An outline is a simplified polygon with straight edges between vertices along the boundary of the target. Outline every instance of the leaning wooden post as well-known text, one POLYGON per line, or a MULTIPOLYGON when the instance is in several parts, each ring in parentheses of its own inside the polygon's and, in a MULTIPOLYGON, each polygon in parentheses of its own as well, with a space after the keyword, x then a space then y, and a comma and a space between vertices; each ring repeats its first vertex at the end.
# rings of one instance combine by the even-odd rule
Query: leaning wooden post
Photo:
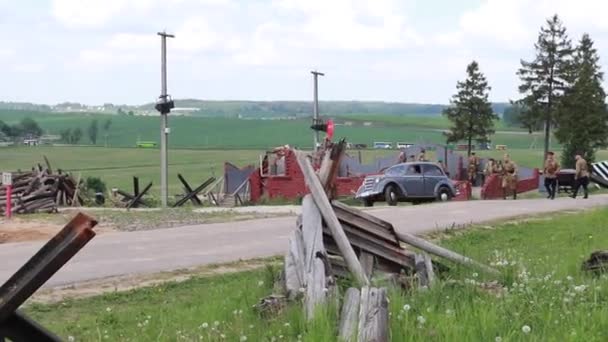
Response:
POLYGON ((462 255, 434 244, 416 236, 408 233, 396 232, 398 239, 412 246, 416 247, 434 255, 445 258, 456 263, 476 268, 487 273, 498 277, 501 273, 495 269, 462 255))
POLYGON ((319 179, 315 173, 310 162, 304 153, 295 150, 298 163, 302 171, 312 196, 324 219, 344 259, 349 270, 354 276, 356 281, 360 284, 365 286, 369 284, 369 281, 363 270, 359 261, 348 239, 333 210, 322 185, 319 179))

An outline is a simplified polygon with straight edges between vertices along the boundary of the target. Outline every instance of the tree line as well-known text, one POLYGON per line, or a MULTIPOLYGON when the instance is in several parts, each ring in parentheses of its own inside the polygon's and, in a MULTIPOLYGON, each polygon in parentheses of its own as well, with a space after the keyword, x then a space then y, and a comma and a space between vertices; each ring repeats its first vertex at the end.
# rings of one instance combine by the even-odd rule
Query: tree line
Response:
POLYGON ((13 139, 31 137, 35 138, 39 137, 43 134, 43 130, 35 120, 31 118, 27 117, 22 119, 19 123, 12 125, 7 124, 0 120, 0 138, 9 139, 13 139))
MULTIPOLYGON (((603 74, 599 65, 599 55, 589 34, 585 33, 574 47, 568 35, 566 28, 558 16, 555 15, 548 19, 540 31, 534 47, 536 53, 534 59, 530 61, 521 60, 521 67, 516 71, 521 83, 518 88, 521 98, 511 101, 512 106, 504 110, 503 119, 508 124, 517 124, 531 132, 544 129, 544 149, 545 155, 550 149, 552 135, 563 145, 562 164, 566 167, 574 167, 574 154, 580 153, 589 163, 595 160, 595 149, 608 146, 608 111, 605 100, 606 94, 602 86, 603 74)), ((497 117, 488 100, 488 94, 491 89, 477 62, 473 61, 467 67, 467 80, 457 83, 457 92, 450 101, 450 106, 442 112, 451 122, 451 128, 447 136, 448 142, 467 141, 470 156, 472 142, 489 142, 489 138, 494 132, 494 121, 497 117)))
MULTIPOLYGON (((61 141, 70 144, 78 144, 81 140, 84 134, 83 130, 79 126, 74 128, 66 128, 60 131, 60 137, 61 141)), ((93 119, 87 129, 87 134, 90 143, 94 145, 98 143, 99 129, 99 123, 97 119, 93 119)), ((107 139, 109 135, 109 130, 112 123, 112 119, 107 119, 103 124, 102 128, 104 132, 105 143, 107 146, 107 139)))

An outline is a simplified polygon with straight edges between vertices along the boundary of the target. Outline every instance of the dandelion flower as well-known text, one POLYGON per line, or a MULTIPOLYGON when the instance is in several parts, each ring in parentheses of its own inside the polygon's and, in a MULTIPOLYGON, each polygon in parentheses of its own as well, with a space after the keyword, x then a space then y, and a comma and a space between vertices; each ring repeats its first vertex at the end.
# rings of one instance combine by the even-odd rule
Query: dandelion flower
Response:
POLYGON ((478 272, 477 274, 476 272, 472 274, 473 279, 474 278, 477 278, 478 276, 478 272))
POLYGON ((205 322, 201 325, 201 328, 206 329, 207 329, 209 325, 207 324, 209 323, 205 322))
POLYGON ((565 278, 569 281, 573 281, 573 277, 572 276, 568 276, 565 278))
POLYGON ((403 311, 409 311, 411 308, 412 307, 408 304, 405 304, 403 307, 403 311))
POLYGON ((531 327, 527 325, 524 325, 522 328, 522 332, 526 334, 530 333, 531 331, 531 327))
POLYGON ((260 287, 264 285, 264 281, 260 280, 259 282, 258 280, 258 286, 260 287))
POLYGON ((254 325, 252 324, 248 326, 250 327, 248 328, 253 329, 254 327, 254 325))
POLYGON ((216 327, 220 325, 220 322, 219 321, 215 321, 214 324, 215 328, 216 327))
POLYGON ((75 340, 74 336, 70 336, 72 335, 68 336, 68 341, 70 342, 74 342, 75 340))
POLYGON ((417 320, 420 324, 424 324, 426 321, 426 319, 422 316, 417 316, 417 320))
POLYGON ((110 312, 113 310, 109 307, 107 307, 106 310, 106 312, 110 312))
POLYGON ((240 338, 240 341, 242 342, 247 341, 247 337, 244 335, 243 334, 240 338))
POLYGON ((500 336, 496 336, 495 338, 495 342, 502 342, 502 338, 500 336))
POLYGON ((289 327, 290 325, 289 321, 288 323, 287 321, 284 325, 285 327, 289 327))

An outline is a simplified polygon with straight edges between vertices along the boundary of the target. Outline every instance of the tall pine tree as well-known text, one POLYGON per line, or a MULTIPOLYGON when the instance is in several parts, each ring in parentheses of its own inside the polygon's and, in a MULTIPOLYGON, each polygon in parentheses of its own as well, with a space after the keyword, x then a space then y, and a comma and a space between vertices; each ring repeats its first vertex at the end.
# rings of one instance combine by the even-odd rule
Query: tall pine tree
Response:
POLYGON ((488 100, 488 93, 490 88, 486 79, 479 69, 479 65, 476 61, 472 61, 467 67, 467 79, 463 82, 457 82, 457 92, 452 98, 450 102, 451 106, 445 109, 443 113, 451 122, 450 133, 448 133, 448 142, 467 141, 468 147, 468 154, 470 157, 471 152, 471 148, 473 140, 481 143, 489 141, 489 136, 494 134, 494 120, 499 118, 493 111, 490 103, 488 100))
POLYGON ((592 40, 588 34, 584 34, 577 47, 571 75, 572 88, 566 91, 560 105, 557 118, 556 139, 565 146, 562 158, 562 164, 566 167, 574 167, 574 154, 581 153, 588 162, 594 162, 594 149, 607 146, 608 140, 608 112, 605 101, 606 94, 602 86, 603 76, 599 64, 599 57, 592 40))
POLYGON ((534 60, 530 62, 522 60, 518 75, 522 82, 518 89, 524 97, 519 101, 526 110, 521 113, 520 121, 531 131, 540 126, 544 126, 545 133, 544 146, 545 156, 550 147, 551 127, 554 123, 559 102, 565 91, 570 85, 568 81, 571 68, 571 62, 573 51, 570 41, 566 33, 566 29, 556 14, 546 21, 546 26, 542 27, 535 45, 536 55, 534 60))

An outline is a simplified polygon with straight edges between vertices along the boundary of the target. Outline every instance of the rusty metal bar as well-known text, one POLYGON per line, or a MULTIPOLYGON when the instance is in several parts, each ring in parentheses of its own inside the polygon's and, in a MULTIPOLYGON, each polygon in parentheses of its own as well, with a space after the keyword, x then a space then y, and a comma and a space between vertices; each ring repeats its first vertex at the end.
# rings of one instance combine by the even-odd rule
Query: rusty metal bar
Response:
POLYGON ((14 313, 18 307, 22 304, 53 275, 65 264, 85 245, 95 236, 95 232, 91 229, 98 223, 94 219, 84 214, 79 213, 54 237, 50 240, 3 285, 0 288, 0 322, 2 322, 14 313))
POLYGON ((4 342, 6 338, 14 342, 28 342, 32 341, 41 342, 61 342, 60 338, 37 323, 18 310, 17 310, 6 319, 0 323, 0 341, 4 342))

